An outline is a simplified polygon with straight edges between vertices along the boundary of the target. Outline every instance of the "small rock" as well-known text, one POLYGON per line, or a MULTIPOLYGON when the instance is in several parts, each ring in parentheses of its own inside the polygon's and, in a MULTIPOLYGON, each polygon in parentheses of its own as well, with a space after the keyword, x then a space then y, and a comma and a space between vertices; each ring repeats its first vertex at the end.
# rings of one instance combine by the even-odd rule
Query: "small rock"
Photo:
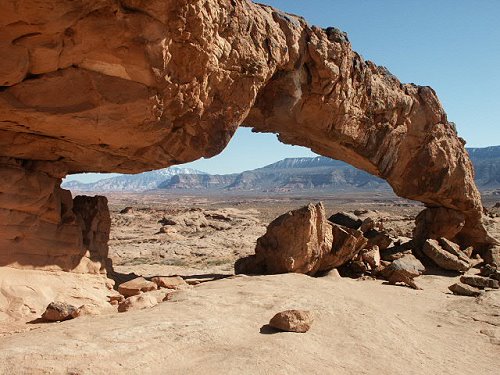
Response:
POLYGON ((361 256, 363 261, 369 264, 372 270, 373 269, 374 269, 381 265, 380 264, 381 258, 378 246, 376 245, 375 245, 369 249, 364 249, 367 251, 362 251, 361 256))
POLYGON ((330 217, 328 220, 329 221, 335 224, 336 224, 356 230, 359 229, 362 224, 362 220, 357 216, 351 213, 345 212, 338 212, 330 217))
POLYGON ((486 288, 499 289, 499 282, 490 278, 485 277, 476 275, 465 275, 461 276, 460 281, 465 284, 478 288, 486 288))
POLYGON ((425 267, 423 265, 414 255, 408 254, 398 259, 393 262, 388 266, 381 271, 381 274, 388 280, 390 284, 395 284, 401 282, 415 289, 420 289, 414 281, 414 278, 419 276, 425 271, 425 267))
POLYGON ((163 217, 163 218, 158 221, 158 223, 162 224, 164 226, 175 225, 178 223, 173 220, 168 218, 163 217))
POLYGON ((436 264, 440 267, 447 270, 460 271, 464 272, 468 270, 472 266, 468 263, 460 259, 455 255, 443 249, 436 240, 429 239, 426 240, 422 250, 423 250, 424 254, 430 258, 436 264))
POLYGON ((121 303, 119 304, 118 309, 119 312, 124 312, 132 310, 138 310, 153 307, 157 305, 158 303, 156 296, 147 294, 149 293, 143 293, 145 294, 135 295, 130 297, 126 299, 121 303))
POLYGON ((489 277, 495 280, 500 281, 500 271, 495 267, 489 264, 486 264, 481 268, 480 273, 482 276, 489 277))
POLYGON ((183 287, 184 286, 188 285, 185 280, 181 277, 180 276, 176 276, 166 277, 158 276, 151 278, 152 282, 156 283, 157 286, 161 288, 175 289, 179 289, 183 287))
POLYGON ((278 313, 270 320, 269 324, 270 326, 280 330, 290 332, 303 333, 307 332, 310 328, 314 320, 311 312, 303 310, 286 310, 278 313))
POLYGON ((158 289, 156 283, 147 280, 142 277, 137 278, 133 279, 124 283, 120 284, 118 288, 118 292, 126 297, 128 297, 140 294, 141 292, 145 292, 158 289))
POLYGON ((42 315, 42 319, 49 321, 62 321, 74 318, 74 314, 75 314, 77 310, 75 306, 62 302, 51 302, 47 307, 45 311, 42 315))
POLYGON ((120 214, 127 214, 132 212, 133 210, 133 208, 129 206, 130 207, 126 207, 120 211, 120 214))
POLYGON ((125 298, 122 294, 118 295, 107 296, 108 300, 108 302, 112 305, 118 305, 122 302, 123 302, 125 298))
POLYGON ((470 296, 474 297, 479 296, 483 293, 481 291, 475 288, 465 284, 459 283, 455 283, 448 288, 453 294, 465 296, 470 296))

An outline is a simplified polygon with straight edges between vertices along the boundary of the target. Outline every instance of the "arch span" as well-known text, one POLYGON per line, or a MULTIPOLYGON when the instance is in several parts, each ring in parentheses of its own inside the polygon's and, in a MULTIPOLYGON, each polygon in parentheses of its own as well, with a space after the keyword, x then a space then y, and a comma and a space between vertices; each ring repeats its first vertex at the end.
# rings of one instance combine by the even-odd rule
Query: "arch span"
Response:
POLYGON ((106 256, 98 224, 107 225, 101 214, 102 201, 75 205, 58 185, 67 173, 90 172, 115 172, 134 173, 186 162, 215 155, 224 148, 238 126, 243 123, 259 131, 277 133, 283 142, 306 146, 320 154, 343 160, 387 180, 399 195, 424 202, 428 207, 419 217, 416 234, 421 238, 442 235, 466 245, 486 247, 496 243, 487 233, 482 222, 482 206, 467 153, 432 89, 402 84, 385 69, 363 59, 353 51, 346 35, 333 27, 325 30, 309 26, 302 18, 244 0, 110 0, 44 1, 27 0, 20 3, 3 1, 0 23, 0 174, 5 182, 0 187, 0 264, 30 263, 30 259, 51 259, 51 265, 67 269, 77 269, 78 259, 86 254, 99 260, 106 256), (96 227, 89 231, 85 223, 94 223, 96 227))

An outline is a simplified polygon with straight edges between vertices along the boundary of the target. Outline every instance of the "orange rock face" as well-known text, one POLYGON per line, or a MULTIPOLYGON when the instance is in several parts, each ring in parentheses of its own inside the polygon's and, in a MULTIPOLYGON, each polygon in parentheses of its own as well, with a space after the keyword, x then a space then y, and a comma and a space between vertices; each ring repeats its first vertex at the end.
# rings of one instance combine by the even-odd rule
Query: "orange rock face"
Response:
POLYGON ((74 264, 85 248, 77 234, 82 228, 74 221, 69 194, 59 188, 60 178, 71 172, 139 172, 213 156, 224 148, 240 124, 253 127, 256 131, 277 133, 283 142, 306 146, 320 154, 343 160, 387 180, 398 195, 423 202, 433 209, 442 207, 463 218, 458 233, 441 233, 433 224, 434 211, 425 217, 428 229, 419 231, 425 236, 435 233, 465 245, 486 247, 496 242, 484 230, 480 197, 474 182, 472 166, 463 145, 431 88, 402 84, 385 69, 363 59, 353 50, 345 34, 333 28, 323 29, 308 26, 303 19, 245 0, 130 0, 22 1, 3 0, 0 25, 0 154, 2 165, 0 172, 9 182, 0 188, 15 199, 0 198, 0 258, 3 265, 13 260, 12 254, 36 254, 26 262, 35 262, 38 257, 52 257, 51 263, 74 264), (23 227, 26 240, 20 242, 17 233, 23 227))

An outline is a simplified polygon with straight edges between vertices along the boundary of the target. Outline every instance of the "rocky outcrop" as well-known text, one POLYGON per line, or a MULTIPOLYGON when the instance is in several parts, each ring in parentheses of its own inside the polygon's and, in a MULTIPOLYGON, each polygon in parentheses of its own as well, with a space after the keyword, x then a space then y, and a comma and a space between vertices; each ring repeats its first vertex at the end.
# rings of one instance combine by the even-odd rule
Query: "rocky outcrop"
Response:
POLYGON ((419 234, 425 237, 440 235, 464 245, 486 247, 495 242, 483 227, 480 196, 474 183, 472 166, 463 146, 432 88, 401 83, 384 68, 367 61, 353 51, 346 35, 334 28, 323 29, 309 26, 303 19, 245 0, 225 1, 175 0, 112 0, 43 1, 28 0, 21 3, 5 2, 0 20, 0 138, 1 176, 11 176, 6 189, 13 200, 1 198, 2 228, 0 234, 2 263, 12 264, 12 259, 38 268, 53 263, 64 269, 74 269, 85 253, 68 194, 58 187, 64 174, 89 171, 135 173, 216 155, 226 146, 238 126, 243 122, 257 131, 277 133, 282 142, 306 146, 320 154, 342 160, 388 181, 398 195, 423 202, 428 206, 419 234), (440 230, 441 209, 454 218, 453 227, 444 234, 440 230))
POLYGON ((79 196, 73 200, 70 192, 59 187, 61 179, 56 176, 57 171, 39 168, 37 163, 4 158, 0 158, 0 178, 2 182, 0 188, 0 266, 9 266, 19 268, 33 268, 49 270, 60 270, 90 273, 97 273, 105 271, 107 263, 110 221, 106 198, 79 196))

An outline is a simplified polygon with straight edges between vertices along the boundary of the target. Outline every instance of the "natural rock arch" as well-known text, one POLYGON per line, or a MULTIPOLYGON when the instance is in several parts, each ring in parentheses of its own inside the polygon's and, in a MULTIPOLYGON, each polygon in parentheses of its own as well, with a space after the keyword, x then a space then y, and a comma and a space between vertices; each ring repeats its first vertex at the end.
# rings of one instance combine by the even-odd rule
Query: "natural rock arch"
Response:
POLYGON ((353 51, 346 35, 337 30, 311 27, 301 18, 244 0, 87 0, 3 1, 0 21, 0 191, 0 265, 16 265, 90 271, 105 267, 106 212, 100 199, 72 202, 69 193, 60 188, 61 177, 74 172, 115 172, 134 173, 191 161, 219 154, 241 123, 260 131, 278 133, 281 141, 306 146, 318 153, 345 161, 387 180, 398 195, 423 202, 429 207, 417 218, 417 237, 445 236, 467 246, 486 247, 496 243, 483 227, 481 198, 474 183, 471 163, 460 139, 431 88, 401 83, 384 68, 365 61, 353 51))

